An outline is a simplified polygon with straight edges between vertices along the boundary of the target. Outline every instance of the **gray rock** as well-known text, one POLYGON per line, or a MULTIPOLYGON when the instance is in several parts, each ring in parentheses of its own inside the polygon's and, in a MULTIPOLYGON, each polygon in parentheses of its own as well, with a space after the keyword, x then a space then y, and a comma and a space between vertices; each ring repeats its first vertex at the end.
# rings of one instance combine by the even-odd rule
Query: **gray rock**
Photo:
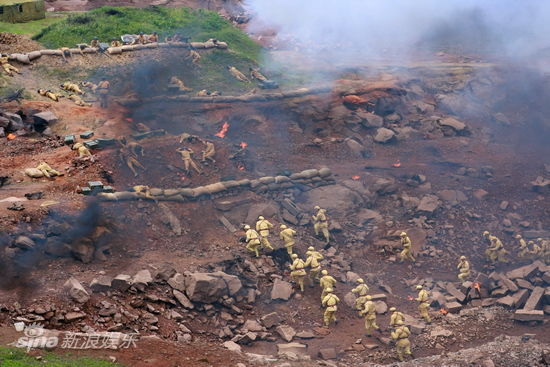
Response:
POLYGON ((387 312, 388 308, 387 304, 383 301, 376 301, 375 304, 376 313, 379 314, 384 314, 387 312))
POLYGON ((112 279, 113 281, 112 277, 106 276, 99 276, 98 278, 94 278, 91 282, 90 285, 90 289, 94 292, 105 292, 111 289, 112 279))
POLYGON ((163 263, 159 268, 155 277, 156 282, 157 281, 166 281, 172 277, 177 273, 172 264, 167 263, 163 263))
POLYGON ((395 134, 395 132, 389 129, 385 128, 381 127, 383 128, 378 128, 374 137, 374 141, 378 143, 388 143, 394 138, 395 134))
POLYGON ((278 355, 279 354, 283 354, 289 352, 294 353, 300 355, 305 355, 307 351, 307 345, 299 343, 293 342, 294 343, 281 344, 277 344, 278 355))
POLYGON ((348 292, 344 297, 344 301, 350 308, 354 308, 355 306, 356 297, 354 293, 350 292, 348 292))
POLYGON ((355 284, 357 280, 357 279, 361 278, 358 274, 354 272, 348 271, 346 274, 346 282, 351 284, 355 284))
POLYGON ((82 312, 68 312, 64 317, 66 321, 71 322, 77 320, 82 319, 86 317, 86 314, 82 312))
POLYGON ((187 274, 185 278, 185 291, 190 300, 196 302, 209 303, 216 302, 224 296, 228 294, 228 290, 226 282, 221 277, 208 273, 193 273, 191 274, 187 274))
POLYGON ((113 289, 119 290, 119 291, 123 292, 127 290, 132 284, 132 277, 129 275, 123 274, 119 274, 113 279, 111 284, 113 289))
POLYGON ((382 117, 377 115, 376 114, 365 111, 358 111, 360 112, 356 112, 357 116, 361 118, 362 120, 362 125, 368 128, 375 128, 382 127, 384 123, 384 121, 382 117))
POLYGON ((182 274, 178 273, 177 273, 167 281, 170 286, 174 289, 179 290, 177 291, 184 292, 185 290, 185 278, 182 274))
POLYGON ((279 325, 275 330, 279 335, 282 339, 290 343, 296 334, 296 331, 291 327, 286 325, 279 325))
POLYGON ((286 301, 290 299, 291 296, 293 291, 292 289, 292 285, 288 282, 279 279, 275 279, 271 292, 271 299, 272 301, 277 300, 282 300, 286 301))
POLYGON ((193 303, 181 292, 175 289, 174 288, 173 293, 174 297, 177 299, 182 306, 188 309, 193 309, 194 307, 193 303))
POLYGON ((227 341, 223 343, 223 346, 229 350, 235 352, 241 352, 242 350, 241 346, 236 343, 232 341, 227 341))
POLYGON ((318 205, 328 211, 328 215, 330 216, 332 212, 343 215, 363 204, 364 202, 363 198, 356 192, 342 185, 331 185, 327 186, 324 186, 313 189, 303 194, 305 201, 311 205, 311 206, 318 205))
POLYGON ((79 303, 86 303, 90 298, 89 294, 84 288, 78 280, 72 277, 67 280, 67 281, 64 285, 64 289, 68 292, 69 296, 75 301, 79 303))
POLYGON ((213 275, 222 278, 226 284, 230 297, 238 293, 242 288, 242 284, 240 280, 237 276, 227 274, 223 272, 219 271, 211 274, 213 275))
POLYGON ((142 270, 135 274, 135 275, 132 281, 133 286, 134 286, 142 291, 144 290, 146 286, 152 283, 153 279, 149 270, 142 270))
POLYGON ((452 117, 448 117, 439 121, 440 126, 446 126, 450 127, 456 131, 463 131, 466 127, 466 125, 452 117))
POLYGON ((267 328, 270 328, 279 324, 282 320, 278 313, 277 312, 273 312, 263 316, 260 320, 263 325, 267 328))
POLYGON ((33 115, 33 119, 35 123, 35 124, 48 125, 52 124, 58 121, 58 117, 50 111, 45 111, 47 112, 41 112, 33 115))
POLYGON ((346 145, 353 156, 357 158, 363 158, 363 155, 365 150, 364 146, 360 143, 353 139, 346 139, 345 141, 346 145))
POLYGON ((430 214, 434 212, 439 206, 439 200, 437 196, 431 195, 426 195, 421 199, 419 204, 417 207, 417 211, 421 212, 430 213, 430 214))
POLYGON ((34 248, 35 246, 35 242, 31 239, 29 237, 23 236, 18 236, 15 240, 13 245, 23 250, 30 250, 34 248))
POLYGON ((246 321, 242 327, 243 330, 255 332, 260 332, 264 330, 263 328, 258 321, 248 319, 246 321))
POLYGON ((337 358, 337 354, 335 349, 333 348, 324 348, 319 350, 319 355, 321 358, 325 360, 330 359, 335 359, 337 358))

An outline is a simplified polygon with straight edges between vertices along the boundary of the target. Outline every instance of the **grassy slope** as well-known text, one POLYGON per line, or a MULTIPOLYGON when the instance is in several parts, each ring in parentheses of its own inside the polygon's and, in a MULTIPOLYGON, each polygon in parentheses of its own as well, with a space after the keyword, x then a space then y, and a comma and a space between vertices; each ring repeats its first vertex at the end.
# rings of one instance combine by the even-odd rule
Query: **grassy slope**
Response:
POLYGON ((36 360, 36 358, 28 355, 23 350, 17 349, 0 347, 0 366, 5 367, 32 367, 36 366, 53 367, 72 367, 76 366, 81 367, 111 367, 120 366, 119 364, 115 364, 106 361, 88 358, 75 358, 67 356, 60 356, 49 353, 45 355, 41 360, 36 360))
POLYGON ((60 22, 66 18, 66 15, 59 13, 47 13, 45 19, 31 21, 23 23, 10 23, 0 22, 0 32, 6 32, 20 34, 30 35, 34 35, 38 33, 48 26, 53 25, 60 22))
POLYGON ((192 41, 204 41, 210 38, 216 38, 229 43, 231 50, 239 56, 257 62, 260 49, 245 33, 236 28, 216 13, 204 10, 193 10, 185 8, 167 8, 154 6, 144 9, 117 7, 103 7, 81 14, 69 16, 65 21, 47 27, 33 38, 48 47, 72 46, 78 43, 89 42, 93 37, 97 37, 102 41, 106 42, 123 34, 151 33, 157 31, 162 39, 167 35, 179 31, 184 35, 192 37, 192 41))

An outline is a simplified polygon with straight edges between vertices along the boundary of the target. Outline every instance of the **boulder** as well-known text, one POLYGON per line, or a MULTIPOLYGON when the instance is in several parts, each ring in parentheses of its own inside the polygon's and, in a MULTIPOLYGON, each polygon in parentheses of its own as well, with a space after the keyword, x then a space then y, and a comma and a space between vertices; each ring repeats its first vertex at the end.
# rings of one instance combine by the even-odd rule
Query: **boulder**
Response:
POLYGON ((258 204, 254 204, 249 207, 248 213, 244 222, 249 224, 253 227, 257 220, 260 215, 268 218, 273 217, 278 215, 279 209, 277 205, 270 203, 262 203, 258 204))
POLYGON ((385 143, 389 143, 395 136, 395 132, 389 129, 385 128, 381 127, 383 128, 378 128, 374 137, 374 141, 381 144, 385 143))
POLYGON ((282 339, 290 343, 296 334, 296 331, 291 327, 286 325, 279 325, 275 330, 279 335, 282 339))
POLYGON ((255 332, 260 332, 264 330, 262 326, 258 321, 248 319, 250 320, 246 320, 246 321, 242 327, 242 330, 250 331, 255 332))
POLYGON ((384 122, 383 118, 380 116, 376 115, 376 114, 365 111, 359 111, 355 113, 358 117, 362 119, 361 123, 364 127, 369 128, 378 128, 383 126, 384 122))
POLYGON ((160 265, 160 266, 155 277, 155 281, 160 281, 158 282, 166 281, 174 276, 177 272, 174 268, 172 264, 166 263, 164 263, 160 265))
POLYGON ((344 302, 347 306, 351 308, 355 308, 355 304, 356 298, 355 294, 351 292, 348 292, 344 297, 344 302))
POLYGON ((383 221, 383 218, 379 212, 369 209, 362 209, 356 214, 355 219, 355 221, 358 226, 361 227, 365 225, 370 222, 377 223, 383 221))
POLYGON ((466 126, 465 124, 452 117, 447 117, 445 118, 440 120, 439 123, 442 126, 446 126, 450 127, 456 131, 458 132, 461 131, 465 130, 466 126))
POLYGON ((14 244, 14 246, 19 248, 23 250, 31 250, 35 247, 35 243, 31 238, 24 236, 19 236, 15 239, 14 244))
POLYGON ((355 140, 353 139, 349 139, 349 138, 345 140, 347 146, 353 157, 358 158, 363 158, 365 149, 363 145, 355 140))
POLYGON ((226 283, 227 289, 230 296, 232 296, 238 293, 242 288, 242 284, 240 280, 237 276, 227 274, 223 272, 219 271, 219 272, 212 273, 212 275, 219 277, 226 283))
POLYGON ((376 313, 379 314, 384 314, 388 311, 388 307, 386 303, 383 301, 376 301, 375 304, 376 313))
POLYGON ((90 298, 89 294, 84 288, 78 280, 72 277, 67 280, 67 281, 63 286, 73 300, 79 303, 86 303, 90 298))
POLYGON ((112 278, 107 276, 99 276, 98 278, 94 278, 91 282, 90 285, 90 289, 94 292, 105 292, 111 289, 112 278))
POLYGON ((282 320, 282 319, 277 312, 273 312, 263 316, 260 320, 264 327, 269 328, 270 328, 279 324, 282 320))
POLYGON ((335 359, 337 358, 337 354, 335 349, 333 348, 324 348, 319 350, 319 355, 321 358, 325 360, 330 359, 335 359))
POLYGON ((152 283, 153 279, 151 275, 150 271, 145 269, 146 270, 142 270, 135 274, 134 279, 133 277, 132 282, 133 286, 142 291, 144 290, 146 286, 152 283))
POLYGON ((324 186, 313 189, 303 194, 305 200, 309 205, 311 207, 318 205, 328 211, 329 217, 333 211, 338 214, 343 215, 363 204, 364 201, 358 193, 342 185, 330 185, 328 186, 324 186))
POLYGON ((186 274, 185 283, 186 293, 190 300, 195 302, 212 303, 217 301, 224 296, 228 294, 228 288, 226 283, 223 278, 207 273, 192 273, 190 274, 186 274))
POLYGON ((277 300, 282 300, 286 301, 290 299, 291 296, 293 291, 292 289, 292 285, 288 282, 279 279, 275 279, 271 292, 271 299, 272 301, 277 300))
POLYGON ((236 343, 232 341, 227 341, 223 343, 223 346, 229 350, 235 352, 241 352, 241 346, 236 343))
POLYGON ((431 214, 432 213, 439 207, 439 202, 440 204, 438 197, 434 195, 425 195, 420 201, 420 202, 417 207, 417 211, 431 214))
POLYGON ((132 278, 130 275, 122 274, 118 274, 113 280, 111 284, 112 284, 112 288, 118 290, 122 292, 126 291, 132 284, 132 278))
POLYGON ((44 111, 46 112, 41 112, 33 115, 32 118, 33 116, 34 125, 44 126, 48 126, 58 121, 58 117, 53 113, 49 111, 44 111))

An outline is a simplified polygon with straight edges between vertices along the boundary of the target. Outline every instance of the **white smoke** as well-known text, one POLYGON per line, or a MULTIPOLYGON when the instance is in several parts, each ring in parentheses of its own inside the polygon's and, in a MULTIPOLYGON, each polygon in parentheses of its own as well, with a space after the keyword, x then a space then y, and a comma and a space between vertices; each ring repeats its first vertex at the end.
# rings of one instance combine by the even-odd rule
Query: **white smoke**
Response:
POLYGON ((245 7, 253 16, 249 30, 255 32, 275 28, 280 40, 288 40, 299 47, 300 52, 314 59, 338 62, 347 61, 368 63, 369 60, 392 59, 402 62, 422 54, 431 55, 440 50, 476 54, 484 56, 488 54, 512 58, 529 58, 550 46, 550 1, 541 0, 251 0, 245 0, 245 7))

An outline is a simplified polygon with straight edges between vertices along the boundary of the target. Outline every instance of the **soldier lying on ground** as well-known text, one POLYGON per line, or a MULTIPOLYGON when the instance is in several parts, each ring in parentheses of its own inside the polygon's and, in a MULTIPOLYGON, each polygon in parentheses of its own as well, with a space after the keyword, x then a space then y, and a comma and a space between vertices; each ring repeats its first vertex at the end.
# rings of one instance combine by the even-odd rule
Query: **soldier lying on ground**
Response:
POLYGON ((58 94, 53 92, 50 90, 38 89, 37 92, 39 94, 46 97, 51 99, 57 102, 59 101, 59 98, 63 98, 64 97, 62 94, 58 94))
POLYGON ((84 93, 76 83, 66 82, 65 82, 60 85, 60 88, 64 90, 69 92, 73 92, 78 94, 83 95, 84 93))

